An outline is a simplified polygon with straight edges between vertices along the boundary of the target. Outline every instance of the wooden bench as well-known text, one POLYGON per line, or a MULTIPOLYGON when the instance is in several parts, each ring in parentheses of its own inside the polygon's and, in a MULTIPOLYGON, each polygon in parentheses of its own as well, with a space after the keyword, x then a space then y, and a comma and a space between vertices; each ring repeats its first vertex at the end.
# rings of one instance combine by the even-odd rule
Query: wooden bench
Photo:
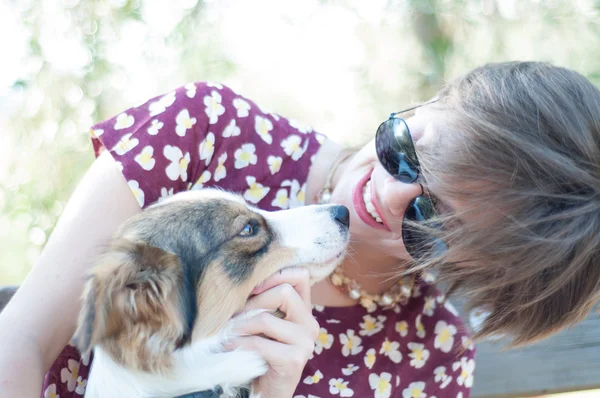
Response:
MULTIPOLYGON (((585 321, 571 329, 562 332, 542 342, 517 350, 504 351, 502 342, 480 342, 477 346, 475 381, 471 397, 477 398, 492 397, 496 398, 533 396, 552 393, 600 388, 600 316, 595 312, 585 321)), ((0 312, 16 291, 16 286, 0 287, 0 312)))

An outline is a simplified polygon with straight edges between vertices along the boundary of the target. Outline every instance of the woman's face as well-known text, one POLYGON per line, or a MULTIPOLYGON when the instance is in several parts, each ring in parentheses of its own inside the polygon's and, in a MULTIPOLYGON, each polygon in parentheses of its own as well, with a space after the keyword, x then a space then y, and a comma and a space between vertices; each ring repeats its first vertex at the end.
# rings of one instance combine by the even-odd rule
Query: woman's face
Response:
MULTIPOLYGON (((350 210, 350 230, 353 241, 366 242, 375 249, 384 251, 386 255, 390 255, 402 259, 410 258, 402 241, 402 223, 405 211, 412 200, 423 193, 421 187, 418 183, 407 184, 396 180, 385 170, 379 161, 375 149, 375 140, 372 140, 351 158, 343 170, 332 194, 332 202, 344 205, 350 210)), ((436 112, 428 112, 422 107, 414 116, 406 119, 411 134, 416 147, 433 143, 441 122, 441 115, 436 112)))

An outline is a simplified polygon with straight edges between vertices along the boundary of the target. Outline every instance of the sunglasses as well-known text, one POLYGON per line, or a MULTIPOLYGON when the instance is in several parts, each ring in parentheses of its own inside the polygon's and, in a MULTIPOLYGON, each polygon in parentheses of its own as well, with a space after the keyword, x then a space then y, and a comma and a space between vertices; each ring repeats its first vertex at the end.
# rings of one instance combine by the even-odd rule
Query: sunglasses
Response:
MULTIPOLYGON (((418 182, 420 175, 420 166, 413 141, 407 124, 404 119, 395 116, 433 102, 431 102, 391 114, 388 120, 384 121, 378 128, 376 134, 376 151, 379 161, 387 172, 397 180, 408 184, 418 182)), ((435 206, 431 197, 421 194, 410 203, 405 212, 402 225, 402 239, 408 253, 414 260, 421 260, 428 256, 435 256, 443 253, 448 250, 447 245, 440 239, 420 229, 414 227, 413 223, 424 223, 436 216, 435 206)), ((441 224, 433 222, 428 224, 430 228, 441 229, 441 224)))

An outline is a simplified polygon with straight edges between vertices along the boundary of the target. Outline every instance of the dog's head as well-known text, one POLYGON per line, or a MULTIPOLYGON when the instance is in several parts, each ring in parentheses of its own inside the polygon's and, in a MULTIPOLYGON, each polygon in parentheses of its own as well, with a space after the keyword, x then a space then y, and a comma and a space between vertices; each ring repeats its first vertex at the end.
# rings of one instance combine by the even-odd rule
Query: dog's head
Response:
POLYGON ((85 352, 100 344, 114 359, 130 368, 156 371, 168 367, 171 352, 191 341, 211 335, 220 330, 234 313, 241 310, 253 289, 272 274, 285 267, 306 265, 314 282, 327 276, 343 258, 348 240, 348 211, 342 206, 310 206, 278 212, 265 212, 247 205, 241 197, 223 191, 206 189, 181 193, 153 206, 126 221, 99 262, 93 267, 86 282, 78 327, 74 339, 80 351, 85 352))

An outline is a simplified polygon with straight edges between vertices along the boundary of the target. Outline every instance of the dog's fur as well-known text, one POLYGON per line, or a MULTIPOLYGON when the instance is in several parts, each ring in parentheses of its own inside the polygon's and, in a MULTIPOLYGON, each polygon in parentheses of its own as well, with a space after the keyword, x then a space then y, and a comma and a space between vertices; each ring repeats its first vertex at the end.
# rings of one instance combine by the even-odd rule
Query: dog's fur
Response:
POLYGON ((243 386, 250 388, 252 380, 266 372, 267 366, 264 360, 255 353, 241 350, 227 351, 222 346, 233 337, 232 328, 236 321, 257 312, 232 317, 242 309, 253 289, 272 274, 286 267, 307 266, 313 282, 326 277, 342 259, 348 240, 348 225, 335 218, 336 206, 310 206, 278 212, 265 212, 247 205, 241 197, 219 190, 206 189, 181 193, 152 206, 125 222, 102 258, 91 271, 86 283, 78 326, 74 340, 80 351, 85 353, 93 348, 95 357, 87 387, 86 397, 167 397, 210 389, 219 384, 225 390, 225 397, 235 396, 243 386))

